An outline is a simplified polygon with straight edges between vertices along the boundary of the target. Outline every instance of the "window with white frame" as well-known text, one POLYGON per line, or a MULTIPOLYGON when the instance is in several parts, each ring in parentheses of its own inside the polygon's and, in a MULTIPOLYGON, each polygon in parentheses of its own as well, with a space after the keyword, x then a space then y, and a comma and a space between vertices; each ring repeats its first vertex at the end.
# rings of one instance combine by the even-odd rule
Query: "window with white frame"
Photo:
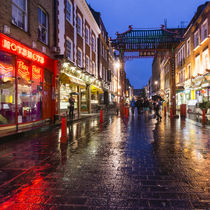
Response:
POLYGON ((96 71, 95 66, 95 62, 93 60, 92 65, 92 72, 95 76, 96 74, 95 69, 96 71))
POLYGON ((199 44, 199 28, 194 34, 194 47, 196 48, 199 44))
POLYGON ((95 52, 96 48, 95 40, 95 36, 93 34, 92 37, 92 51, 95 52))
POLYGON ((187 56, 191 55, 190 54, 191 49, 190 42, 190 37, 187 41, 187 56))
POLYGON ((85 40, 88 45, 89 45, 89 29, 86 25, 85 32, 85 40))
POLYGON ((73 23, 73 6, 71 1, 69 0, 67 0, 66 3, 66 18, 72 25, 73 23))
POLYGON ((206 19, 202 25, 201 28, 201 41, 202 41, 206 38, 208 37, 208 19, 206 19))
POLYGON ((38 10, 38 24, 39 22, 38 29, 38 39, 42 42, 46 44, 48 44, 48 17, 45 11, 39 7, 38 10))
POLYGON ((202 60, 203 72, 201 73, 206 73, 208 68, 209 70, 210 68, 209 54, 209 50, 207 47, 207 49, 203 51, 202 56, 202 60))
POLYGON ((27 31, 27 0, 12 0, 12 23, 19 27, 20 28, 26 31, 27 31))
POLYGON ((86 71, 89 72, 90 68, 89 70, 89 57, 87 55, 86 58, 85 63, 86 67, 86 71))
POLYGON ((77 18, 77 33, 81 35, 82 37, 82 19, 80 15, 78 13, 77 18))
POLYGON ((66 43, 66 55, 69 60, 73 62, 73 44, 72 40, 68 37, 67 36, 66 43))
POLYGON ((100 63, 100 78, 102 78, 102 71, 103 73, 102 67, 102 63, 100 63))
POLYGON ((195 58, 195 66, 193 76, 199 75, 198 74, 200 71, 200 55, 197 55, 195 58))
POLYGON ((79 67, 82 67, 82 50, 79 48, 78 47, 77 54, 77 63, 79 67))
POLYGON ((178 64, 182 66, 184 64, 185 54, 185 45, 183 45, 178 52, 178 64))
POLYGON ((186 75, 187 79, 190 79, 191 77, 191 64, 188 64, 187 66, 187 70, 186 75))

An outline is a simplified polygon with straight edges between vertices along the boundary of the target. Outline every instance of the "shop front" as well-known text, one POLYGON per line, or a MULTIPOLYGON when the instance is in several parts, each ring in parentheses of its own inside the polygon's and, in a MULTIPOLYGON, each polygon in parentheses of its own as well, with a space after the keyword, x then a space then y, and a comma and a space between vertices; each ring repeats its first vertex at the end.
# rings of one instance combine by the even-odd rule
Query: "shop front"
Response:
POLYGON ((53 86, 55 78, 54 70, 55 68, 55 61, 44 55, 27 47, 24 45, 0 33, 0 130, 4 130, 10 128, 16 130, 29 125, 42 122, 47 119, 53 120, 55 113, 55 100, 53 92, 54 88, 53 86))
POLYGON ((101 101, 104 95, 104 91, 98 86, 94 84, 91 84, 91 112, 98 112, 101 107, 100 108, 101 103, 100 105, 100 99, 101 101))

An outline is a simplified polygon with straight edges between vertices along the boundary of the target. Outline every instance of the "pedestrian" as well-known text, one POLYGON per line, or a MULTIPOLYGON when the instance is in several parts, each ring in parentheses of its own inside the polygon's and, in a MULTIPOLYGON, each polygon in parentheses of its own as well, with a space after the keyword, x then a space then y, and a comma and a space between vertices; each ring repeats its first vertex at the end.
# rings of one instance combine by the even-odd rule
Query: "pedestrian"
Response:
POLYGON ((130 103, 130 105, 132 112, 133 116, 134 115, 135 107, 136 107, 136 103, 133 97, 130 103))
POLYGON ((142 114, 141 113, 142 103, 139 97, 136 102, 137 112, 138 110, 138 115, 142 114))
POLYGON ((162 118, 160 114, 160 109, 161 103, 159 99, 157 100, 159 101, 155 102, 154 107, 154 109, 157 121, 161 121, 162 118))
POLYGON ((75 101, 72 95, 73 94, 70 94, 69 103, 69 118, 72 119, 73 119, 74 115, 74 105, 75 101))
POLYGON ((145 117, 148 117, 149 111, 149 102, 147 98, 145 98, 144 101, 144 105, 145 117))

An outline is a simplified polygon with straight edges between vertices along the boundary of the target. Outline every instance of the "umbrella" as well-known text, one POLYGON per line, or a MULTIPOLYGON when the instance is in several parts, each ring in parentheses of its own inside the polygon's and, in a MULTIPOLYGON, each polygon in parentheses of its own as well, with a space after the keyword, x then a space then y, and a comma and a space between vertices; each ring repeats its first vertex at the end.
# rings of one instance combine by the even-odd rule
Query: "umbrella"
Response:
POLYGON ((152 100, 157 101, 159 98, 162 102, 163 101, 165 100, 163 99, 162 98, 160 95, 154 95, 153 97, 152 95, 152 100))

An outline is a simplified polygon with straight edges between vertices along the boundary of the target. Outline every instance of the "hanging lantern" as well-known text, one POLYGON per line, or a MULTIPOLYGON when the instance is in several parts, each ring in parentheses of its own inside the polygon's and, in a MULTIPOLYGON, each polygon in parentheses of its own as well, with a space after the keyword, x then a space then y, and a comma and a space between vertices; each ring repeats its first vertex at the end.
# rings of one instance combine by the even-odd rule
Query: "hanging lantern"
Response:
POLYGON ((205 89, 202 89, 201 92, 201 94, 205 94, 206 93, 205 89))

